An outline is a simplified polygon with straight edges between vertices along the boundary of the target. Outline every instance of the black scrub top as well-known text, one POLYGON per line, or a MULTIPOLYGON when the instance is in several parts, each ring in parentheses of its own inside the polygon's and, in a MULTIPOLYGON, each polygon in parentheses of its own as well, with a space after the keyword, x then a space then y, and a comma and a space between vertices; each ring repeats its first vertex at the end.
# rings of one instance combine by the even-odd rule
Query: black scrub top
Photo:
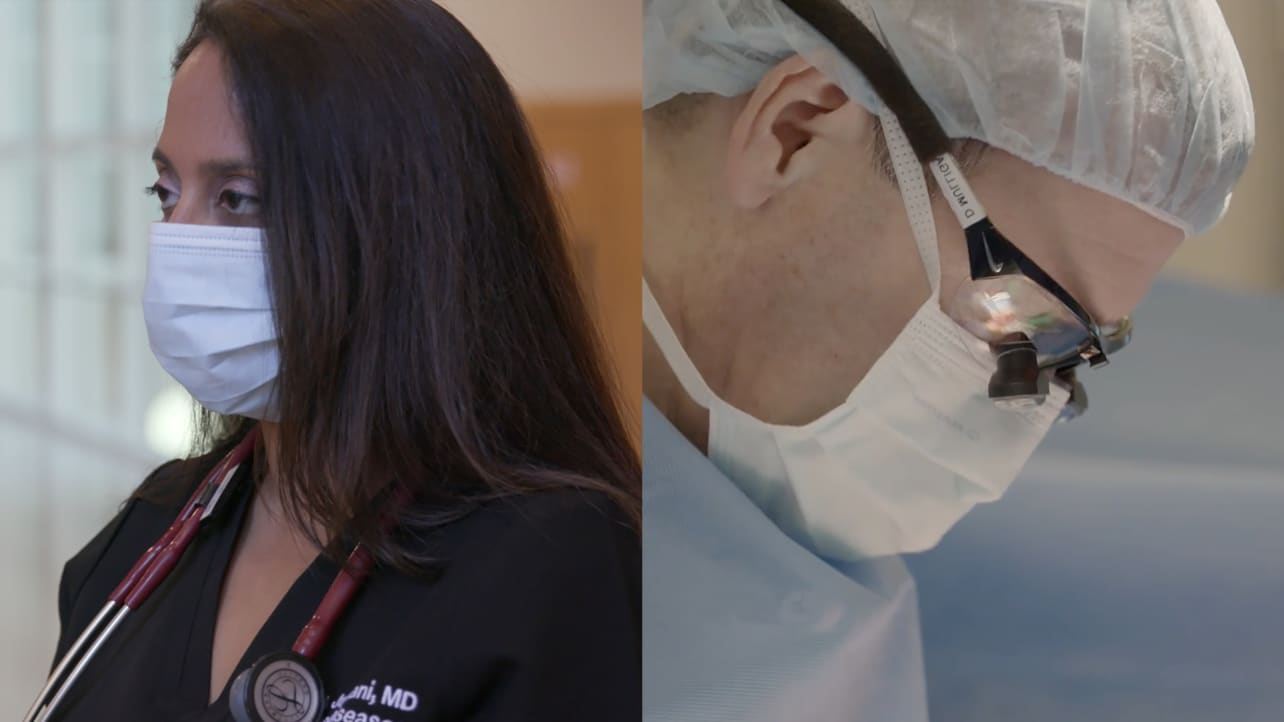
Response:
MULTIPOLYGON (((401 722, 435 720, 456 722, 627 722, 641 719, 640 598, 640 541, 613 505, 600 496, 573 491, 554 491, 487 503, 425 542, 442 565, 437 578, 413 578, 377 568, 357 593, 316 660, 328 694, 327 722, 401 722)), ((252 493, 248 479, 242 478, 218 515, 208 520, 178 566, 141 609, 131 615, 89 666, 55 716, 56 721, 222 722, 230 719, 227 688, 212 705, 208 704, 212 641, 221 582, 252 493)), ((134 500, 65 566, 61 580, 59 657, 86 627, 136 560, 167 528, 180 509, 134 500)), ((283 597, 237 666, 237 674, 264 655, 289 649, 334 579, 339 566, 319 557, 283 597)))

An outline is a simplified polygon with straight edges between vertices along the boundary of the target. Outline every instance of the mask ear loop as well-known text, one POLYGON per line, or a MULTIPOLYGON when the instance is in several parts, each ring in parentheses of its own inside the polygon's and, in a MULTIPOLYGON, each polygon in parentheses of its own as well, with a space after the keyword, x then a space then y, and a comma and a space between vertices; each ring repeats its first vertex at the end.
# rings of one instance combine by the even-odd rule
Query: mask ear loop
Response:
POLYGON ((698 404, 707 410, 711 409, 715 396, 713 392, 686 352, 654 296, 645 278, 642 278, 643 324, 655 341, 668 364, 687 394, 698 404))
POLYGON ((922 166, 910 145, 907 137, 897 118, 885 111, 880 117, 886 145, 890 154, 897 182, 919 254, 929 281, 933 301, 939 301, 941 278, 941 271, 938 240, 931 200, 922 166))

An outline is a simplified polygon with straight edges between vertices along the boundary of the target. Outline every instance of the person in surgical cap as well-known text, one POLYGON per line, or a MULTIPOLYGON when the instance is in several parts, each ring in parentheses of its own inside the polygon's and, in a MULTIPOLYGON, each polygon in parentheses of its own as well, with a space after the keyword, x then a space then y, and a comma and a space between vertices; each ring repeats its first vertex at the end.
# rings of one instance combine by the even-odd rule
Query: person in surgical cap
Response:
POLYGON ((1090 377, 1129 341, 1129 314, 1178 245, 1221 219, 1253 146, 1253 109, 1242 64, 1215 0, 644 0, 645 137, 644 350, 644 718, 650 722, 921 722, 927 714, 914 585, 897 555, 931 548, 973 505, 1000 497, 1056 420, 1083 415, 1090 377))

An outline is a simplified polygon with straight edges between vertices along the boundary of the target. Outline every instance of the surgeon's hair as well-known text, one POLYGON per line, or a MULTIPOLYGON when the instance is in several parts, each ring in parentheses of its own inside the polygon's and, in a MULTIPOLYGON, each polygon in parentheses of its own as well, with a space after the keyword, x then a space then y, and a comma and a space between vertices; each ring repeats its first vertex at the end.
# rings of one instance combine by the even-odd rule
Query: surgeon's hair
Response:
MULTIPOLYGON (((491 58, 460 22, 431 0, 203 0, 172 64, 175 72, 202 42, 220 47, 260 179, 269 274, 279 340, 279 482, 288 519, 337 560, 359 541, 382 562, 413 573, 433 565, 423 539, 484 503, 549 490, 576 490, 623 524, 640 525, 641 470, 634 435, 601 339, 574 273, 562 221, 542 161, 512 91, 491 58), (409 488, 415 501, 397 512, 399 532, 389 532, 379 518, 394 485, 409 488)), ((200 412, 196 458, 171 465, 135 493, 154 499, 191 485, 254 426, 253 420, 200 412)))

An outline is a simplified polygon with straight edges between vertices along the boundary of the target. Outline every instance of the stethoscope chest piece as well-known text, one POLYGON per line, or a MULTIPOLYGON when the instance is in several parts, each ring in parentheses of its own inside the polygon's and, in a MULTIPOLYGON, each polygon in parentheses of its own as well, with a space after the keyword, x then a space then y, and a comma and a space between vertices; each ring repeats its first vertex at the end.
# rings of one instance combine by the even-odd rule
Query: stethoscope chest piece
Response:
POLYGON ((325 706, 324 686, 315 665, 307 658, 293 651, 284 651, 265 656, 236 677, 229 692, 229 707, 235 722, 321 722, 325 706))

